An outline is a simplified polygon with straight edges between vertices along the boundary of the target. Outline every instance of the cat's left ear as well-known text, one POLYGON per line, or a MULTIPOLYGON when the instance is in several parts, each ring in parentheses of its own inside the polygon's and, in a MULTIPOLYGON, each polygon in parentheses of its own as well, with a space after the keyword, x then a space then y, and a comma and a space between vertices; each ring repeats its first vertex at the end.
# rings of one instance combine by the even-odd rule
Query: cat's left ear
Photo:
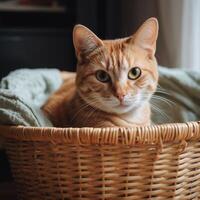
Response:
POLYGON ((158 21, 157 19, 152 17, 145 21, 142 25, 137 31, 134 35, 134 44, 146 50, 150 53, 154 55, 156 50, 156 43, 158 35, 159 25, 158 26, 158 21))

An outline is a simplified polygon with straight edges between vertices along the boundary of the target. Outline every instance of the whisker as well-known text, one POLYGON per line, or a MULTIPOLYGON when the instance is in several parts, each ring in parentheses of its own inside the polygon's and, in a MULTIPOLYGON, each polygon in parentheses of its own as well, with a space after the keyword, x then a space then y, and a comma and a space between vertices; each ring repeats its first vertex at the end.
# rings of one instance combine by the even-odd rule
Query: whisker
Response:
MULTIPOLYGON (((160 100, 164 102, 170 106, 173 106, 170 104, 176 105, 176 103, 166 97, 161 96, 156 94, 153 94, 151 97, 151 99, 160 100)), ((149 97, 150 93, 146 93, 148 92, 144 93, 142 97, 146 98, 149 97)))
POLYGON ((89 104, 84 104, 84 106, 81 106, 79 110, 75 113, 71 120, 72 123, 77 117, 79 113, 80 114, 81 111, 90 106, 89 104))
POLYGON ((157 88, 156 93, 160 93, 165 94, 171 96, 171 94, 165 91, 161 90, 158 90, 157 88))
POLYGON ((90 103, 85 102, 80 108, 74 115, 72 119, 71 120, 72 123, 77 117, 79 113, 80 115, 80 112, 87 108, 90 108, 93 103, 97 103, 98 101, 95 99, 93 99, 88 102, 90 103))
POLYGON ((171 118, 163 111, 155 105, 151 103, 152 110, 153 109, 156 111, 160 114, 161 114, 162 117, 166 120, 171 120, 171 118))
POLYGON ((83 117, 85 118, 83 124, 87 124, 88 120, 91 119, 92 115, 96 112, 97 109, 93 108, 90 108, 88 113, 86 114, 88 115, 83 117))
POLYGON ((159 96, 154 95, 153 97, 152 95, 152 100, 160 100, 165 103, 169 105, 169 106, 176 105, 176 103, 166 98, 159 96))

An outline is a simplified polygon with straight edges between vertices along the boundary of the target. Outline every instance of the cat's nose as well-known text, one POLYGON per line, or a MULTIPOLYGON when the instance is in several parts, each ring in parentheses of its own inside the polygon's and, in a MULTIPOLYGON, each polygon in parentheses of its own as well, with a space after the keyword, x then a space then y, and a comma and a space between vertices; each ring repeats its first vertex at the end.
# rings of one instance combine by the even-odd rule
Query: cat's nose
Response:
POLYGON ((123 102, 125 95, 126 94, 117 94, 116 97, 120 100, 118 101, 123 102))
POLYGON ((123 102, 126 95, 126 90, 124 89, 125 87, 125 85, 121 85, 121 84, 117 82, 115 88, 115 95, 119 100, 121 103, 123 102))

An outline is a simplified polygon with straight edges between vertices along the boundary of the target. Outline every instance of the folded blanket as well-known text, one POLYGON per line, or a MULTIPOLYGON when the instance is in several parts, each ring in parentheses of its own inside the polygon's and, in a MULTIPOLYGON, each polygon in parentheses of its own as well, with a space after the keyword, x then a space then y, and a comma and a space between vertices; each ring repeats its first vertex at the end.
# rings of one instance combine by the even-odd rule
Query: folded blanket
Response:
POLYGON ((195 70, 175 69, 167 68, 159 66, 159 84, 156 95, 160 96, 155 100, 153 97, 152 102, 152 107, 153 113, 152 117, 155 124, 175 122, 179 122, 196 121, 200 120, 200 71, 195 70))
POLYGON ((0 85, 0 124, 9 125, 39 126, 52 126, 51 122, 46 118, 40 108, 44 103, 47 99, 51 93, 58 89, 62 82, 59 70, 53 69, 21 69, 12 72, 6 77, 1 80, 0 85))

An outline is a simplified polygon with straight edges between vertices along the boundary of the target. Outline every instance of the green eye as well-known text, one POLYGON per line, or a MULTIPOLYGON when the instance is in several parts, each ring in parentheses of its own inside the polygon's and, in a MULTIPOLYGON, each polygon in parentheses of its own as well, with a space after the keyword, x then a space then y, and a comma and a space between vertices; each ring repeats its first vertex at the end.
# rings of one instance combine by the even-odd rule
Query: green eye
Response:
POLYGON ((111 79, 108 73, 103 70, 99 70, 95 72, 97 73, 95 75, 98 81, 103 82, 103 83, 110 82, 111 79))
POLYGON ((135 67, 131 69, 128 73, 128 78, 132 80, 135 80, 141 76, 141 69, 139 67, 135 67))

